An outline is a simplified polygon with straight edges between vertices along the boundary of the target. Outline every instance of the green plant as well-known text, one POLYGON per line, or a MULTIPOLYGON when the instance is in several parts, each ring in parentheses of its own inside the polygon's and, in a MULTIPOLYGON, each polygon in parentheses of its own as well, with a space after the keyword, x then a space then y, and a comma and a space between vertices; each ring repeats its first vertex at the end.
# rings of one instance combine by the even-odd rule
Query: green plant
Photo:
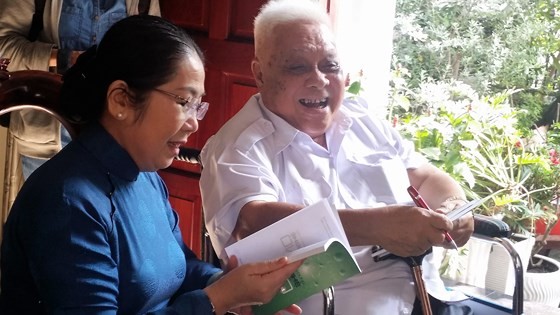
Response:
POLYGON ((557 141, 559 133, 557 127, 551 128, 546 135, 546 141, 537 144, 526 137, 533 133, 520 125, 517 118, 525 112, 510 105, 510 99, 517 91, 509 90, 490 96, 480 96, 467 85, 456 81, 446 83, 442 82, 424 83, 417 89, 405 91, 409 98, 409 110, 398 117, 398 122, 395 126, 403 136, 413 141, 420 152, 433 163, 450 174, 461 183, 469 198, 483 198, 487 200, 479 210, 480 213, 501 218, 511 226, 512 230, 518 233, 533 233, 535 221, 542 219, 553 223, 557 210, 557 194, 560 183, 560 167, 557 156, 559 145, 557 141))
POLYGON ((556 0, 397 0, 396 5, 396 13, 393 46, 393 60, 392 69, 396 72, 405 67, 409 73, 407 83, 410 88, 418 88, 423 84, 431 81, 440 82, 463 81, 480 94, 492 95, 508 89, 520 90, 514 96, 514 106, 528 111, 517 118, 523 124, 529 125, 540 117, 543 107, 548 103, 547 98, 559 89, 560 51, 560 2, 556 0))

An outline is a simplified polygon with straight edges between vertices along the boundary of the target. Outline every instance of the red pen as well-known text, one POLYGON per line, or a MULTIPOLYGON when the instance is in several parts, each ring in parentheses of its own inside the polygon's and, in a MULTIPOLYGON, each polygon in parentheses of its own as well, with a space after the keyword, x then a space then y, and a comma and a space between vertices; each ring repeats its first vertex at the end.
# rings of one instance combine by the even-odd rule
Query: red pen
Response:
MULTIPOLYGON (((429 206, 427 204, 423 198, 421 196, 415 187, 411 186, 409 186, 407 190, 409 194, 412 198, 416 206, 426 209, 430 210, 429 206)), ((445 240, 450 243, 457 250, 459 249, 458 248, 455 242, 448 232, 444 230, 445 240)))

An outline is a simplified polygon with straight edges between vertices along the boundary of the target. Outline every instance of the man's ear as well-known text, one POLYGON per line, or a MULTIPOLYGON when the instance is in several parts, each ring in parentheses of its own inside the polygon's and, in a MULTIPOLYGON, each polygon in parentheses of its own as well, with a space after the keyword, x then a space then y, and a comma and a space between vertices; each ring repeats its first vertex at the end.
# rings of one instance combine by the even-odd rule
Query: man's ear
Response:
POLYGON ((107 92, 107 104, 108 112, 110 116, 117 120, 124 120, 130 113, 130 111, 134 109, 131 105, 131 101, 128 89, 127 83, 121 80, 116 80, 109 85, 107 92))
POLYGON ((262 71, 261 70, 261 66, 259 60, 256 58, 252 60, 251 66, 252 72, 254 77, 256 81, 257 87, 260 88, 264 84, 262 71))

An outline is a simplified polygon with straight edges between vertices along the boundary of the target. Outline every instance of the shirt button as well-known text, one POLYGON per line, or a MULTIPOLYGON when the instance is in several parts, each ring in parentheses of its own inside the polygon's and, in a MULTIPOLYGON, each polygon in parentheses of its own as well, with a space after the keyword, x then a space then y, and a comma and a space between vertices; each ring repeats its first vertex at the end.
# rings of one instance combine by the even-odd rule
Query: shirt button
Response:
POLYGON ((99 15, 95 15, 94 19, 97 21, 100 19, 99 15))

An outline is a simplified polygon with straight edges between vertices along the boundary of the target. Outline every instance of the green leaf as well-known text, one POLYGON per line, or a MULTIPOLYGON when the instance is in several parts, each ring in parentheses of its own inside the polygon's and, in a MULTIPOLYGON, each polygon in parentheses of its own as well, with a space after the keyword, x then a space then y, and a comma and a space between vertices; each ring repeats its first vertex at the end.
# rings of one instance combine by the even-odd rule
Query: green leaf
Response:
POLYGON ((359 94, 362 90, 361 86, 361 82, 359 81, 353 81, 349 87, 348 87, 347 91, 352 94, 356 95, 360 95, 359 94))

